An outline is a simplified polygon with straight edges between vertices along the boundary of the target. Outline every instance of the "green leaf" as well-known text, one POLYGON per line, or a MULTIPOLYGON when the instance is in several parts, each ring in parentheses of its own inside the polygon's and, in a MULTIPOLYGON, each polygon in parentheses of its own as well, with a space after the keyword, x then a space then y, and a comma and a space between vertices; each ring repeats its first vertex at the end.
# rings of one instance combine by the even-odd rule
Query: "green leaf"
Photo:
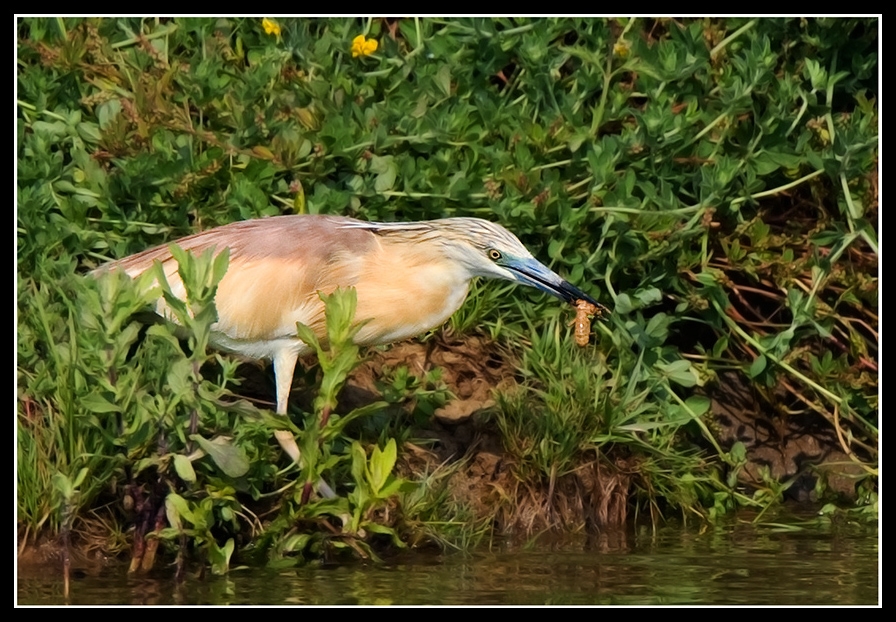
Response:
POLYGON ((223 547, 219 547, 213 539, 209 540, 209 560, 212 566, 212 570, 213 574, 220 575, 226 574, 229 569, 229 562, 235 547, 233 538, 229 538, 223 547))
POLYGON ((364 522, 364 529, 372 533, 390 536, 392 543, 399 548, 407 548, 407 546, 401 539, 394 529, 387 526, 371 522, 364 522))
POLYGON ((318 339, 312 330, 307 326, 297 321, 297 335, 301 341, 312 348, 316 351, 321 351, 322 349, 318 339))
POLYGON ((659 303, 662 299, 662 293, 657 287, 651 287, 635 291, 635 296, 639 301, 642 307, 647 307, 654 303, 659 303))
POLYGON ((746 456, 747 454, 746 447, 742 441, 738 441, 733 444, 729 453, 730 456, 735 463, 736 464, 741 464, 746 462, 746 456))
POLYGON ((122 108, 120 99, 115 98, 98 105, 96 110, 100 128, 103 130, 107 129, 119 114, 122 108))
POLYGON ((752 363, 750 367, 748 372, 751 378, 755 378, 763 372, 767 365, 767 360, 765 355, 759 355, 752 363))
POLYGON ((449 65, 445 64, 440 67, 435 77, 435 82, 442 94, 447 97, 451 95, 451 69, 449 65))
POLYGON ((51 479, 53 487, 62 497, 63 499, 68 500, 74 495, 74 487, 70 479, 64 473, 58 472, 53 475, 51 479))
POLYGON ((300 534, 294 534, 287 537, 280 547, 284 552, 303 552, 311 540, 311 534, 307 533, 302 533, 300 534))
POLYGON ((394 438, 390 438, 384 450, 380 451, 379 447, 374 447, 372 456, 370 462, 370 483, 373 490, 374 494, 379 494, 390 474, 393 468, 397 458, 397 446, 394 438))
POLYGON ((617 296, 614 308, 614 312, 618 314, 623 315, 630 313, 634 308, 630 297, 626 293, 622 293, 617 296))
POLYGON ((372 155, 370 159, 370 172, 377 174, 381 174, 387 172, 392 167, 394 159, 393 156, 384 156, 372 155))
POLYGON ((568 143, 568 147, 571 153, 576 153, 585 141, 590 138, 590 134, 587 132, 580 132, 575 134, 569 139, 568 143))
POLYGON ((180 478, 186 482, 190 482, 191 483, 196 481, 196 475, 189 458, 181 454, 174 454, 173 461, 175 470, 180 478))
POLYGON ((246 454, 241 448, 232 445, 229 438, 219 436, 210 441, 198 434, 194 434, 189 437, 197 442, 202 449, 210 456, 215 463, 224 473, 233 478, 239 478, 246 474, 250 467, 246 454))
POLYGON ((397 176, 398 168, 393 156, 381 156, 373 155, 370 160, 370 172, 377 174, 374 184, 375 189, 378 194, 389 190, 393 187, 397 176))
POLYGON ((91 393, 81 399, 80 404, 86 409, 92 412, 99 413, 121 412, 121 408, 115 404, 112 403, 105 398, 95 393, 91 393))
POLYGON ((658 429, 674 425, 679 425, 680 422, 670 421, 663 421, 661 422, 647 422, 628 424, 615 426, 613 430, 620 431, 643 432, 654 429, 658 429))
POLYGON ((351 448, 352 463, 351 470, 353 480, 357 483, 368 481, 370 479, 367 475, 367 457, 363 448, 359 442, 353 441, 351 448))
POLYGON ((396 180, 397 171, 393 168, 390 169, 376 177, 374 187, 377 193, 382 193, 391 190, 396 180))
POLYGON ((727 335, 721 335, 716 342, 713 347, 712 354, 713 357, 720 358, 724 352, 728 349, 729 343, 729 339, 727 335))
POLYGON ((175 396, 179 398, 184 395, 193 391, 193 365, 191 361, 187 359, 181 359, 174 362, 170 367, 167 376, 167 382, 169 387, 175 396))
POLYGON ((827 72, 821 67, 819 62, 808 56, 805 60, 805 70, 810 80, 813 90, 824 90, 827 84, 827 72))
POLYGON ((668 328, 672 320, 666 314, 661 312, 650 318, 645 329, 645 333, 661 342, 665 341, 668 334, 668 328))
POLYGON ((685 403, 692 412, 695 417, 701 417, 709 411, 711 405, 711 401, 708 397, 697 395, 688 398, 685 403))
POLYGON ((77 128, 79 135, 86 142, 90 144, 98 144, 102 138, 99 127, 96 123, 83 122, 78 124, 77 128))
POLYGON ((216 254, 215 255, 212 264, 211 283, 215 284, 220 283, 227 271, 229 266, 229 261, 230 249, 226 248, 216 254))
POLYGON ((195 523, 195 517, 191 511, 186 500, 178 494, 172 492, 167 495, 165 502, 166 514, 169 524, 175 527, 179 530, 183 529, 181 518, 183 518, 192 524, 195 523))
POLYGON ((686 387, 691 387, 696 385, 698 381, 697 375, 693 370, 690 362, 686 360, 678 360, 668 364, 659 364, 656 366, 663 371, 669 380, 686 387))

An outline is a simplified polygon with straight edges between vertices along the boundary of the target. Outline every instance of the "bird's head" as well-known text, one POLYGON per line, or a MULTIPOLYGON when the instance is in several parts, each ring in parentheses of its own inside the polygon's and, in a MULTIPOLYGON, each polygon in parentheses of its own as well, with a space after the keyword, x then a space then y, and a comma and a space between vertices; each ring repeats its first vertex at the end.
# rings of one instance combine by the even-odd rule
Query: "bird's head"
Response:
POLYGON ((477 218, 449 218, 429 222, 440 234, 432 240, 442 242, 447 253, 467 268, 471 275, 503 279, 532 286, 573 305, 582 299, 595 306, 602 315, 608 314, 608 309, 535 259, 515 235, 500 225, 477 218))

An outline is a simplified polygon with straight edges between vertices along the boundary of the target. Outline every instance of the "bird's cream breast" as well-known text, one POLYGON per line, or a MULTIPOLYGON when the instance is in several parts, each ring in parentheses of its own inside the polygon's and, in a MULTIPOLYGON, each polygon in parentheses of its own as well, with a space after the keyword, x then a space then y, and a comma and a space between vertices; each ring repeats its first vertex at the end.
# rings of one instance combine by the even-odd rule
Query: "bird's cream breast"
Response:
POLYGON ((386 343, 415 336, 441 325, 461 306, 468 292, 470 278, 465 272, 430 249, 404 244, 394 244, 380 248, 366 258, 356 285, 358 296, 357 321, 367 321, 356 338, 359 343, 373 344, 386 343))
POLYGON ((234 261, 219 285, 216 300, 219 321, 216 329, 232 338, 244 340, 264 340, 294 334, 296 321, 313 326, 323 322, 323 306, 316 292, 319 288, 316 275, 284 258, 267 257, 262 260, 234 261))

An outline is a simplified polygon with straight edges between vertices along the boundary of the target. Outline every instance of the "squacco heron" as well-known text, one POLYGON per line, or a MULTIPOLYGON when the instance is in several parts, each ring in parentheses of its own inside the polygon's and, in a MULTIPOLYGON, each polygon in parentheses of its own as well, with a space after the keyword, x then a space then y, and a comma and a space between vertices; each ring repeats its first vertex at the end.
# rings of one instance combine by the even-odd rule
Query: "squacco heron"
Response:
MULTIPOLYGON (((416 336, 445 322, 465 301, 473 277, 499 278, 535 287, 574 305, 584 299, 603 314, 605 307, 536 260, 514 235, 501 226, 478 218, 455 218, 409 223, 378 223, 325 215, 290 215, 236 222, 182 238, 175 243, 188 252, 229 249, 229 267, 218 287, 215 300, 218 316, 211 338, 213 346, 252 358, 273 360, 276 384, 277 414, 285 416, 297 358, 311 351, 297 336, 296 322, 309 326, 320 338, 325 334, 324 306, 318 294, 352 286, 357 290, 356 322, 362 325, 354 340, 360 345, 384 344, 416 336)), ((121 269, 135 278, 160 261, 173 294, 183 299, 186 293, 177 272, 177 264, 167 246, 159 246, 105 265, 101 270, 121 269)), ((279 444, 295 462, 300 452, 290 431, 276 431, 279 444)), ((156 309, 164 315, 162 299, 156 309)))

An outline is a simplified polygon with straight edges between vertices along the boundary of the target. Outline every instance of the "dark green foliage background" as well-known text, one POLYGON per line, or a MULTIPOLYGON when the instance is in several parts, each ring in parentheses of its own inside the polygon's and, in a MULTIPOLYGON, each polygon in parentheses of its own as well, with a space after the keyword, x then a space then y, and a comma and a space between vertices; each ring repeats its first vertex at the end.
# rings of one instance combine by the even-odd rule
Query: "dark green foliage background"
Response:
MULTIPOLYGON (((459 331, 485 330, 517 352, 529 392, 504 399, 496 420, 524 473, 550 479, 592 448, 625 446, 641 456, 654 484, 638 487, 639 500, 714 511, 780 499, 780 486, 753 497, 734 486, 743 448, 719 447, 707 422, 709 402, 700 392, 723 370, 739 370, 762 392, 786 386, 781 410, 813 410, 859 443, 848 450, 867 473, 866 490, 875 489, 877 434, 877 285, 878 21, 863 19, 279 19, 280 35, 266 34, 260 18, 20 19, 17 69, 19 392, 19 486, 44 499, 53 467, 74 477, 108 445, 50 461, 42 477, 21 466, 32 443, 33 414, 58 409, 59 389, 42 361, 78 333, 77 282, 70 278, 102 263, 216 224, 283 213, 336 213, 372 220, 421 220, 463 215, 490 218, 513 230, 536 256, 614 310, 611 321, 597 329, 597 346, 581 352, 572 345, 569 312, 537 292, 493 282, 480 287, 452 322, 459 331), (352 58, 350 41, 362 31, 380 43, 373 56, 352 58)), ((48 501, 25 509, 20 497, 19 520, 34 528, 60 520, 48 501)), ((244 431, 257 460, 271 460, 263 426, 244 431)), ((137 335, 115 346, 118 365, 137 335)), ((95 475, 94 497, 111 477, 95 475)), ((69 387, 77 394, 90 372, 69 387)), ((99 422, 111 442, 116 432, 99 422)), ((256 465, 259 479, 272 474, 256 465)))

